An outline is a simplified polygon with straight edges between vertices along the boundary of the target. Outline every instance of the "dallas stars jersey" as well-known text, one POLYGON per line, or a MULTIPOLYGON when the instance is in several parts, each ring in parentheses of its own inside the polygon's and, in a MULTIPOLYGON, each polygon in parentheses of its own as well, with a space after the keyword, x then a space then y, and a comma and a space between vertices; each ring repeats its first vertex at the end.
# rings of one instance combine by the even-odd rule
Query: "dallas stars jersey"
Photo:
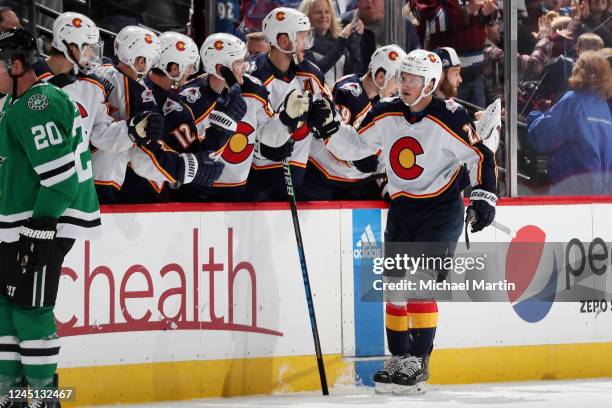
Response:
MULTIPOLYGON (((350 75, 342 78, 337 81, 332 89, 332 93, 336 108, 341 118, 343 123, 357 128, 368 112, 372 107, 372 102, 363 88, 361 78, 357 75, 350 75)), ((348 183, 362 180, 372 175, 372 173, 363 173, 345 161, 340 159, 332 154, 325 146, 322 140, 313 140, 309 160, 329 181, 348 183)), ((379 164, 378 173, 384 171, 384 163, 380 159, 379 164)))
POLYGON ((466 163, 472 185, 492 192, 496 192, 496 171, 493 154, 481 141, 476 133, 465 109, 452 101, 434 98, 424 111, 417 114, 412 113, 409 107, 405 105, 400 97, 382 99, 367 115, 358 131, 361 137, 356 137, 354 129, 349 127, 341 127, 340 131, 331 137, 327 146, 333 153, 347 160, 354 160, 373 154, 381 148, 387 165, 386 170, 389 180, 388 189, 392 199, 405 198, 412 200, 431 198, 440 199, 460 192, 455 181, 460 171, 462 163, 466 163))
POLYGON ((18 240, 20 227, 30 217, 58 217, 57 236, 68 238, 93 238, 99 233, 101 223, 98 203, 92 178, 92 164, 87 142, 83 139, 79 112, 66 93, 49 84, 39 82, 30 88, 10 106, 11 96, 4 99, 0 114, 0 241, 13 242, 18 240))
POLYGON ((124 151, 132 147, 133 143, 128 134, 127 124, 123 121, 115 121, 109 116, 107 102, 107 90, 104 83, 100 78, 93 76, 61 74, 54 75, 45 61, 41 60, 34 64, 34 69, 39 80, 48 81, 64 90, 76 103, 81 115, 83 128, 83 138, 97 148, 108 151, 117 152, 124 151))
MULTIPOLYGON (((271 62, 267 54, 260 54, 255 58, 256 68, 252 75, 261 81, 269 93, 269 101, 275 112, 279 112, 282 105, 287 95, 294 89, 302 93, 308 90, 315 99, 319 99, 323 93, 330 96, 329 91, 325 85, 324 78, 319 69, 312 62, 305 60, 296 66, 292 61, 288 72, 282 74, 271 62)), ((300 167, 305 168, 313 138, 306 122, 290 136, 296 141, 290 159, 290 164, 300 167)), ((256 170, 260 169, 281 168, 283 163, 267 160, 256 152, 252 167, 256 170)), ((287 138, 286 133, 279 135, 279 143, 270 143, 273 148, 285 143, 287 138)))

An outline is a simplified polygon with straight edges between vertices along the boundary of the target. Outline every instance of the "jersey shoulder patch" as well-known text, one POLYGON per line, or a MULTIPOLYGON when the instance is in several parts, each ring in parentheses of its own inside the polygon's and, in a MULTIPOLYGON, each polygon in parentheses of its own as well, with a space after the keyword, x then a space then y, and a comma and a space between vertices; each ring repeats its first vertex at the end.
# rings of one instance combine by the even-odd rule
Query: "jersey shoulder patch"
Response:
POLYGON ((172 99, 173 98, 167 98, 162 109, 163 115, 165 116, 169 115, 172 111, 180 112, 184 109, 181 103, 172 99))
POLYGON ((434 98, 428 110, 428 114, 439 124, 449 129, 456 134, 460 136, 471 144, 475 144, 481 141, 480 137, 478 135, 466 109, 461 104, 451 101, 451 105, 453 109, 449 109, 449 100, 446 99, 434 98))
POLYGON ((202 96, 201 93, 200 88, 197 83, 194 83, 194 84, 181 90, 180 94, 187 102, 191 104, 195 104, 202 96))

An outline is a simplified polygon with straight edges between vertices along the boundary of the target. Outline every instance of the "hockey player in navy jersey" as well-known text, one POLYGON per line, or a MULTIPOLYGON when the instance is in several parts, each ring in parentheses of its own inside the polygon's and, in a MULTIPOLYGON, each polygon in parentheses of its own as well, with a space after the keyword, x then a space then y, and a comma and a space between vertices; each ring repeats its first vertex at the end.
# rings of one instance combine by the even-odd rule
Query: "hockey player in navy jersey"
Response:
POLYGON ((279 143, 264 144, 255 154, 247 188, 247 196, 254 201, 283 200, 287 199, 282 160, 288 156, 294 188, 299 192, 304 176, 312 139, 310 125, 315 124, 322 125, 322 120, 331 113, 327 105, 318 103, 306 103, 305 99, 319 100, 324 96, 330 98, 329 92, 325 85, 323 75, 315 65, 306 60, 300 61, 303 51, 311 47, 313 36, 308 18, 302 13, 294 9, 281 7, 273 10, 264 18, 262 26, 265 35, 271 46, 270 53, 258 55, 255 60, 256 68, 252 75, 261 81, 269 93, 269 100, 274 110, 287 128, 287 133, 278 137, 279 143), (304 122, 306 113, 308 117, 308 122, 304 122))
POLYGON ((259 150, 267 148, 264 144, 266 139, 280 133, 280 137, 287 137, 287 129, 270 105, 268 98, 268 92, 258 79, 247 74, 250 65, 245 59, 248 55, 246 44, 235 36, 225 33, 211 34, 204 42, 200 50, 205 74, 189 82, 183 86, 181 94, 194 113, 198 132, 203 135, 206 148, 215 151, 213 157, 224 166, 222 174, 214 183, 207 199, 215 201, 242 201, 250 170, 256 145, 259 150), (220 95, 235 87, 241 90, 247 108, 244 117, 238 122, 236 131, 228 141, 225 137, 219 138, 208 134, 207 130, 210 125, 207 119, 220 95))
MULTIPOLYGON (((380 199, 382 187, 387 184, 381 180, 372 180, 375 175, 384 172, 384 162, 378 160, 379 153, 351 162, 338 159, 326 148, 321 140, 312 140, 310 156, 303 188, 300 192, 303 200, 374 199, 380 199)), ((372 56, 367 73, 361 76, 354 74, 343 77, 336 82, 332 89, 333 101, 343 123, 358 128, 368 112, 380 99, 398 93, 399 89, 398 75, 401 62, 406 53, 397 45, 387 45, 376 50, 372 56)))
MULTIPOLYGON (((193 113, 178 92, 187 81, 188 77, 198 70, 200 58, 196 44, 188 37, 182 34, 167 31, 160 36, 161 51, 157 63, 143 83, 151 90, 158 106, 161 110, 165 120, 162 149, 170 149, 179 154, 184 161, 184 166, 176 168, 180 174, 181 169, 185 172, 168 185, 172 188, 172 199, 179 201, 200 201, 205 199, 204 192, 221 174, 223 164, 211 158, 212 150, 206 148, 203 135, 198 133, 193 113), (195 176, 199 180, 192 180, 195 176)), ((237 122, 244 114, 246 107, 239 92, 229 92, 212 110, 209 116, 210 127, 207 131, 207 136, 213 139, 228 139, 236 130, 237 122)), ((168 156, 156 155, 163 169, 175 167, 172 163, 168 164, 168 156)), ((135 178, 134 172, 128 172, 131 183, 135 178)), ((163 193, 160 198, 166 199, 163 193)))
MULTIPOLYGON (((473 232, 480 231, 493 221, 497 199, 495 165, 492 152, 481 142, 465 109, 453 101, 434 98, 432 94, 439 82, 442 71, 442 63, 436 54, 422 50, 414 50, 403 59, 401 70, 401 96, 383 100, 368 113, 358 131, 361 137, 355 137, 353 128, 344 126, 328 140, 327 147, 338 156, 349 160, 360 159, 381 149, 385 160, 391 198, 385 234, 385 256, 395 256, 389 249, 392 243, 439 243, 434 252, 426 256, 452 256, 463 226, 463 203, 456 180, 462 163, 466 164, 473 189, 468 209, 473 232)), ((374 377, 377 391, 403 394, 424 392, 429 373, 428 366, 437 324, 437 305, 435 300, 420 296, 401 298, 404 294, 386 292, 386 319, 387 341, 392 357, 374 377)), ((417 272, 429 279, 445 279, 448 270, 424 270, 417 272)), ((404 270, 385 270, 386 280, 401 279, 406 275, 404 270)))

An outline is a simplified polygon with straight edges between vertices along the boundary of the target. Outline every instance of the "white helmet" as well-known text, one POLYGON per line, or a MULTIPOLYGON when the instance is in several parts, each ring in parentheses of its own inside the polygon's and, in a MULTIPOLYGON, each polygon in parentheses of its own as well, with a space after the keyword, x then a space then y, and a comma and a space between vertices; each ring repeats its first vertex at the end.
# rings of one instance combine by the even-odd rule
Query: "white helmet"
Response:
POLYGON ((149 30, 138 26, 126 26, 119 32, 115 38, 114 45, 114 51, 119 61, 129 66, 139 75, 146 75, 148 72, 156 63, 160 53, 160 42, 156 34, 149 30), (147 61, 143 72, 139 72, 134 66, 135 62, 138 57, 143 57, 147 61))
POLYGON ((98 28, 92 20, 86 16, 79 13, 71 12, 67 12, 58 16, 53 23, 53 32, 52 47, 62 52, 67 59, 77 66, 80 71, 86 74, 91 73, 101 65, 101 59, 103 51, 103 41, 100 41, 100 37, 98 28), (68 48, 68 44, 76 44, 80 53, 80 57, 78 62, 73 54, 68 48))
POLYGON ((402 61, 406 54, 401 47, 391 44, 379 48, 372 54, 370 63, 368 69, 372 78, 374 83, 381 93, 386 86, 389 80, 393 78, 398 78, 402 61), (385 78, 383 86, 380 87, 376 84, 375 75, 382 68, 385 72, 385 78))
POLYGON ((293 53, 296 51, 297 39, 297 32, 308 31, 308 35, 307 42, 303 48, 308 49, 313 45, 314 35, 308 17, 301 12, 292 8, 280 7, 271 11, 262 21, 262 30, 266 38, 270 44, 285 53, 293 53), (281 34, 287 34, 294 48, 290 51, 281 50, 276 39, 281 34))
POLYGON ((401 64, 400 73, 407 73, 423 77, 423 87, 420 96, 411 104, 408 106, 414 106, 420 102, 422 98, 431 95, 438 86, 442 75, 442 63, 439 56, 432 52, 420 49, 417 49, 412 51, 404 57, 401 64), (432 80, 434 81, 433 86, 429 92, 425 92, 426 87, 432 80))
POLYGON ((160 53, 155 67, 161 70, 171 79, 178 82, 186 73, 191 64, 195 73, 199 68, 199 62, 200 58, 197 47, 193 40, 186 35, 174 32, 165 32, 159 36, 160 44, 160 53), (170 63, 174 63, 178 65, 179 73, 179 77, 173 77, 168 73, 167 68, 170 63))
POLYGON ((209 74, 214 75, 221 79, 224 79, 217 74, 216 66, 219 64, 232 70, 234 62, 246 57, 248 53, 245 43, 238 38, 230 34, 222 33, 217 33, 211 35, 206 38, 200 49, 200 54, 204 70, 209 74))

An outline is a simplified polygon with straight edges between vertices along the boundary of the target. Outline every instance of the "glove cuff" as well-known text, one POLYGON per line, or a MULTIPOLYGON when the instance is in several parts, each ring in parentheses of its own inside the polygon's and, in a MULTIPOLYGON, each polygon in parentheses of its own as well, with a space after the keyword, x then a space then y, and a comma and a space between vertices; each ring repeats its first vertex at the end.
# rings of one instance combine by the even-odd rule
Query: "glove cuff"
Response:
POLYGON ((30 218, 26 224, 21 227, 19 235, 32 239, 43 240, 51 240, 55 239, 56 235, 56 231, 57 219, 50 217, 44 217, 40 218, 30 218))
POLYGON ((232 133, 232 134, 236 132, 237 128, 237 122, 231 118, 231 117, 224 113, 216 110, 213 110, 208 117, 211 125, 214 125, 223 130, 226 130, 232 133))
POLYGON ((496 194, 480 189, 473 189, 470 196, 470 201, 479 201, 479 200, 487 202, 490 206, 495 207, 497 202, 497 198, 496 194))
POLYGON ((182 184, 186 184, 191 183, 194 179, 197 173, 198 169, 198 161, 195 155, 190 153, 186 153, 179 155, 183 159, 184 167, 182 184))

